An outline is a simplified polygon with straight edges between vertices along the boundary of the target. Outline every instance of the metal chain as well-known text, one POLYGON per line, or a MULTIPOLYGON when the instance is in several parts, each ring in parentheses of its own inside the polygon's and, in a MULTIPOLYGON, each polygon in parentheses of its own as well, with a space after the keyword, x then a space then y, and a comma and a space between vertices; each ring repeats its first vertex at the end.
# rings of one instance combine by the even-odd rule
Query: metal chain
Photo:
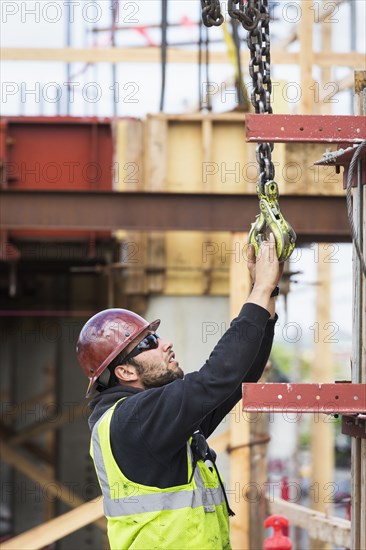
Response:
MULTIPOLYGON (((271 58, 270 51, 269 17, 268 0, 228 0, 228 12, 231 17, 239 21, 248 32, 247 42, 250 52, 249 72, 252 79, 253 89, 251 96, 251 101, 256 113, 261 114, 267 113, 272 114, 270 99, 272 88, 270 69, 271 58)), ((275 179, 275 169, 272 160, 273 143, 262 143, 257 146, 256 155, 259 166, 259 184, 262 189, 266 182, 275 179)), ((206 26, 219 25, 223 22, 219 0, 201 0, 203 10, 202 15, 203 21, 206 26)))
POLYGON ((203 22, 206 27, 219 26, 223 23, 224 19, 221 12, 220 0, 201 0, 202 12, 202 18, 203 22))
MULTIPOLYGON (((270 69, 270 64, 271 60, 270 49, 269 19, 268 0, 254 0, 255 7, 253 9, 259 11, 260 15, 260 24, 248 32, 247 42, 250 52, 250 57, 249 72, 252 79, 253 87, 251 98, 252 103, 256 113, 262 114, 267 113, 272 114, 272 109, 270 99, 272 88, 270 69)), ((273 143, 262 143, 257 146, 256 154, 259 167, 259 184, 262 189, 264 185, 268 181, 274 180, 275 174, 275 169, 272 160, 273 143)))
POLYGON ((228 12, 232 19, 238 20, 243 26, 247 31, 254 30, 258 26, 259 20, 261 17, 260 11, 255 7, 256 1, 254 0, 247 0, 245 4, 243 0, 228 0, 228 12), (238 4, 239 10, 233 7, 238 4))
POLYGON ((260 24, 248 32, 247 42, 250 52, 250 58, 249 71, 253 84, 253 89, 251 99, 256 113, 272 113, 272 109, 270 103, 270 96, 272 89, 272 85, 270 75, 270 61, 271 63, 270 50, 269 21, 268 0, 254 0, 261 14, 260 24))
MULTIPOLYGON (((250 52, 249 72, 253 83, 253 90, 250 98, 257 114, 273 113, 270 100, 272 88, 270 69, 270 45, 268 0, 228 0, 228 11, 231 17, 240 22, 248 32, 247 42, 250 52)), ((275 169, 272 160, 273 143, 258 143, 256 151, 256 156, 259 167, 259 177, 257 185, 257 193, 260 200, 260 213, 252 225, 249 233, 248 242, 252 244, 257 254, 262 241, 266 240, 270 231, 275 237, 277 257, 281 263, 287 260, 291 255, 294 249, 296 240, 296 234, 281 212, 278 200, 278 184, 274 181, 275 169)), ((222 18, 219 5, 217 0, 200 0, 204 8, 203 21, 205 25, 219 25, 222 18), (211 20, 206 23, 210 16, 211 20)))

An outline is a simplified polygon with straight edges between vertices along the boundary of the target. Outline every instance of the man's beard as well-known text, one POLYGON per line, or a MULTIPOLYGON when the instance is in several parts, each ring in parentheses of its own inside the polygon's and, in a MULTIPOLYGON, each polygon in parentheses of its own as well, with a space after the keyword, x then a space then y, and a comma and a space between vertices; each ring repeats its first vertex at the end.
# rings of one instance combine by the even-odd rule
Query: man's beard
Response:
POLYGON ((158 388, 166 385, 178 379, 183 379, 184 375, 183 371, 178 367, 174 370, 170 370, 162 372, 159 371, 159 368, 155 367, 144 367, 139 363, 138 358, 133 358, 128 362, 135 367, 139 375, 141 382, 145 389, 158 388))
POLYGON ((178 379, 183 379, 183 373, 180 368, 178 371, 169 371, 157 376, 152 376, 147 373, 143 373, 140 377, 142 383, 146 389, 156 388, 164 386, 178 379))

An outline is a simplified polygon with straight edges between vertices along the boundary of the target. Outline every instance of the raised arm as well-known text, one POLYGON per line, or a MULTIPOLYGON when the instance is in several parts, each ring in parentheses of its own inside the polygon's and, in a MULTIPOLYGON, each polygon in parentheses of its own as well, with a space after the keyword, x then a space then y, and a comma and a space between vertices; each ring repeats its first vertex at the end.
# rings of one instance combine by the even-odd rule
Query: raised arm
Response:
MULTIPOLYGON (((191 373, 185 376, 184 380, 179 380, 158 389, 144 391, 134 398, 141 431, 145 440, 151 449, 156 449, 160 452, 173 453, 185 443, 195 429, 204 423, 205 419, 225 403, 238 392, 242 381, 253 376, 254 370, 258 375, 257 366, 253 369, 258 355, 263 367, 269 353, 272 339, 271 328, 266 329, 271 315, 272 293, 278 282, 280 274, 279 266, 275 251, 275 244, 272 240, 263 244, 256 262, 256 279, 252 292, 237 318, 233 320, 228 330, 223 336, 200 371, 191 373), (260 349, 265 343, 265 350, 260 349)), ((130 404, 126 403, 126 409, 130 404)))

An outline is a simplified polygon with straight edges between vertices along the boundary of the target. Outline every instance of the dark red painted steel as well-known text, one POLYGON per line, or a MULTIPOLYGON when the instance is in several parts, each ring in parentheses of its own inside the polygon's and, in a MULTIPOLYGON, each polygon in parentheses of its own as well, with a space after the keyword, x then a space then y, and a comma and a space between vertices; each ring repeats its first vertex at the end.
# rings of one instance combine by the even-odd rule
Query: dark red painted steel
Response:
POLYGON ((9 118, 3 119, 6 124, 6 147, 5 158, 0 159, 5 163, 7 178, 7 186, 13 189, 49 189, 112 190, 113 145, 111 124, 108 119, 75 119, 71 117, 47 118, 29 117, 9 118))
POLYGON ((366 384, 341 383, 329 384, 308 384, 274 383, 259 384, 248 383, 243 385, 243 410, 249 412, 253 411, 294 413, 305 412, 317 412, 330 414, 362 412, 366 410, 366 384))
MULTIPOLYGON (((2 190, 0 194, 1 214, 0 229, 59 229, 104 231, 121 229, 132 230, 158 230, 243 231, 255 218, 258 213, 258 198, 254 195, 247 195, 140 192, 123 192, 37 191, 16 191, 2 190)), ((300 240, 311 242, 324 239, 330 242, 350 241, 350 237, 345 200, 341 197, 282 195, 281 200, 281 207, 287 218, 296 221, 296 231, 300 240)))
MULTIPOLYGON (((96 190, 111 191, 113 187, 112 175, 113 161, 113 143, 111 121, 106 118, 46 117, 5 117, 3 121, 0 154, 0 162, 3 168, 2 173, 3 187, 19 190, 29 189, 38 190, 96 190)), ((43 231, 11 232, 9 238, 56 238, 95 239, 94 233, 60 231, 51 235, 43 231)))
POLYGON ((344 415, 342 418, 342 428, 341 430, 343 434, 348 435, 352 437, 356 437, 366 439, 366 414, 361 415, 356 415, 352 416, 344 415))
POLYGON ((246 126, 246 140, 250 142, 281 142, 285 143, 292 142, 331 143, 359 143, 366 138, 366 122, 365 117, 361 116, 306 115, 269 115, 249 114, 245 116, 246 126))

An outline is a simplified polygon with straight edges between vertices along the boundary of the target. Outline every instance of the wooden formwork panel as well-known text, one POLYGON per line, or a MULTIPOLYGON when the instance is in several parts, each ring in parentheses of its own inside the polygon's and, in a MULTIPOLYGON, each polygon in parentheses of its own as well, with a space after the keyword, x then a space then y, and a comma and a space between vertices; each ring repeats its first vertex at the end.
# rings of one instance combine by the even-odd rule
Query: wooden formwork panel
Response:
MULTIPOLYGON (((116 190, 125 190, 220 193, 256 193, 258 170, 256 158, 256 144, 245 142, 245 113, 230 112, 221 114, 203 113, 183 115, 149 114, 145 120, 125 119, 118 122, 116 129, 117 142, 114 165, 118 167, 116 190)), ((234 255, 238 260, 242 259, 244 243, 236 243, 233 250, 231 235, 226 232, 214 233, 169 231, 165 233, 124 232, 116 233, 121 242, 122 251, 128 275, 124 279, 123 292, 132 295, 158 293, 173 295, 229 295, 229 265, 230 255, 234 255)), ((279 144, 274 147, 273 157, 280 194, 318 195, 341 195, 343 191, 341 177, 335 173, 334 169, 326 166, 314 166, 314 162, 320 159, 325 149, 323 144, 279 144)), ((290 220, 295 228, 297 220, 290 220)))
MULTIPOLYGON (((161 191, 188 192, 255 193, 258 171, 255 153, 257 145, 245 142, 245 115, 237 113, 209 114, 175 116, 171 115, 149 115, 145 122, 144 189, 161 191)), ((276 180, 279 185, 281 194, 328 195, 342 195, 342 177, 335 172, 333 167, 313 165, 321 158, 326 149, 324 144, 314 143, 279 143, 274 147, 273 158, 276 170, 276 180)), ((327 149, 336 150, 337 145, 327 145, 327 149)))

